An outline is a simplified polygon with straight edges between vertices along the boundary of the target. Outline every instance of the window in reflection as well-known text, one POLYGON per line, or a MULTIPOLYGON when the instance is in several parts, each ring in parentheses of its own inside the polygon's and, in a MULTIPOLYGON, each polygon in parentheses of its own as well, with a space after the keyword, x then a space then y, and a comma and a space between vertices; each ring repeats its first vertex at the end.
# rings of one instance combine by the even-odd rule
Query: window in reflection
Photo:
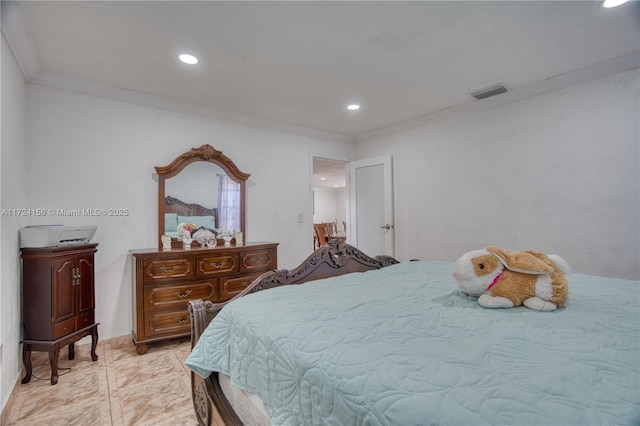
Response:
POLYGON ((224 230, 235 231, 240 230, 240 185, 225 174, 218 175, 219 188, 218 193, 218 204, 219 228, 224 230))

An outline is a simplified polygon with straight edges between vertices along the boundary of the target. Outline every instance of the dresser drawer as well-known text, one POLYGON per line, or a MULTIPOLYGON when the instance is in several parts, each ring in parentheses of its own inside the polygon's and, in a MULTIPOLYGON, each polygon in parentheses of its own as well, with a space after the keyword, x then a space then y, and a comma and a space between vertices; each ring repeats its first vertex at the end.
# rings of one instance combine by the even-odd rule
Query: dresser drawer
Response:
POLYGON ((144 283, 151 283, 186 278, 184 279, 193 278, 194 272, 193 256, 187 256, 183 257, 177 257, 174 259, 153 259, 145 260, 143 264, 144 278, 143 277, 144 283))
POLYGON ((263 273, 261 272, 257 273, 239 277, 228 277, 220 279, 220 301, 225 301, 230 299, 245 289, 249 285, 258 277, 263 273))
POLYGON ((155 311, 146 311, 144 315, 145 317, 145 334, 149 336, 164 335, 178 335, 190 333, 190 319, 188 309, 155 311))
POLYGON ((131 250, 133 288, 132 293, 133 301, 132 335, 138 354, 144 354, 149 343, 191 334, 188 308, 188 302, 195 299, 209 300, 215 303, 228 300, 244 290, 254 280, 263 273, 277 268, 277 243, 263 242, 248 242, 243 245, 208 247, 195 246, 189 249, 172 248, 168 251, 155 249, 131 250))
POLYGON ((240 272, 265 271, 276 269, 277 260, 272 250, 258 250, 254 251, 250 251, 240 254, 241 259, 240 264, 240 272))
POLYGON ((95 321, 94 316, 94 311, 90 310, 78 316, 76 322, 76 330, 79 330, 90 325, 94 324, 95 321))
POLYGON ((186 283, 149 285, 144 288, 144 310, 164 308, 186 308, 188 301, 192 299, 199 299, 216 301, 217 297, 217 279, 205 281, 195 281, 186 283))
POLYGON ((81 329, 87 326, 94 324, 94 311, 90 310, 73 318, 63 321, 53 325, 53 340, 55 340, 65 336, 73 332, 81 329))
POLYGON ((237 256, 236 254, 224 254, 220 255, 201 255, 196 257, 197 276, 202 277, 225 274, 236 272, 239 270, 237 256))
POLYGON ((55 340, 73 332, 76 331, 76 318, 72 318, 53 325, 53 340, 55 340))

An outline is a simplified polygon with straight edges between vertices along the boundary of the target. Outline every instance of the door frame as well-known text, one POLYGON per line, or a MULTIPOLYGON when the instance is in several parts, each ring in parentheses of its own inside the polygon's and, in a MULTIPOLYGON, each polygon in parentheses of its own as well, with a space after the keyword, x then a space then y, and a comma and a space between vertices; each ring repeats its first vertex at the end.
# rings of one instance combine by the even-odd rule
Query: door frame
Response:
MULTIPOLYGON (((309 152, 309 192, 310 196, 309 201, 309 215, 308 238, 311 242, 311 253, 314 249, 313 240, 314 242, 313 219, 315 209, 314 202, 314 188, 313 181, 314 169, 313 162, 314 158, 320 158, 344 163, 348 166, 351 161, 343 156, 316 152, 309 152)), ((346 218, 350 218, 350 177, 347 166, 345 173, 346 181, 346 198, 345 202, 346 208, 346 218)), ((349 236, 350 232, 347 232, 347 237, 346 242, 349 242, 349 236)))

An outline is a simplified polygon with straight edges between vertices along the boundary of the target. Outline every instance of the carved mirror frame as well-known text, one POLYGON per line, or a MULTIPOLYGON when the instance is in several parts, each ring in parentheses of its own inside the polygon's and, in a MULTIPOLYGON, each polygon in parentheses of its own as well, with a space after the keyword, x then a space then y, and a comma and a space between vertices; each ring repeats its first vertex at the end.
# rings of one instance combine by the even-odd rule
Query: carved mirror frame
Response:
POLYGON ((197 148, 193 148, 179 156, 166 166, 156 166, 155 168, 158 178, 158 235, 159 247, 162 248, 161 236, 165 233, 165 180, 177 175, 187 166, 192 163, 202 161, 212 163, 222 168, 227 174, 232 179, 240 185, 240 230, 245 236, 246 241, 245 215, 246 203, 246 181, 251 175, 239 170, 233 161, 221 152, 210 145, 206 144, 197 148))

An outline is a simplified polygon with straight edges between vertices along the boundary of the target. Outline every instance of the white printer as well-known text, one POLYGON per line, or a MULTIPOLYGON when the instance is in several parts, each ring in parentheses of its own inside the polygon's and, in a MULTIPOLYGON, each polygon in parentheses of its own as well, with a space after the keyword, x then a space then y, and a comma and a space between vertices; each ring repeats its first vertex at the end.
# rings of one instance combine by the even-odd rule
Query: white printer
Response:
POLYGON ((97 227, 92 225, 84 226, 50 225, 38 225, 21 228, 19 231, 20 239, 20 247, 51 247, 84 244, 89 243, 96 231, 97 227))

